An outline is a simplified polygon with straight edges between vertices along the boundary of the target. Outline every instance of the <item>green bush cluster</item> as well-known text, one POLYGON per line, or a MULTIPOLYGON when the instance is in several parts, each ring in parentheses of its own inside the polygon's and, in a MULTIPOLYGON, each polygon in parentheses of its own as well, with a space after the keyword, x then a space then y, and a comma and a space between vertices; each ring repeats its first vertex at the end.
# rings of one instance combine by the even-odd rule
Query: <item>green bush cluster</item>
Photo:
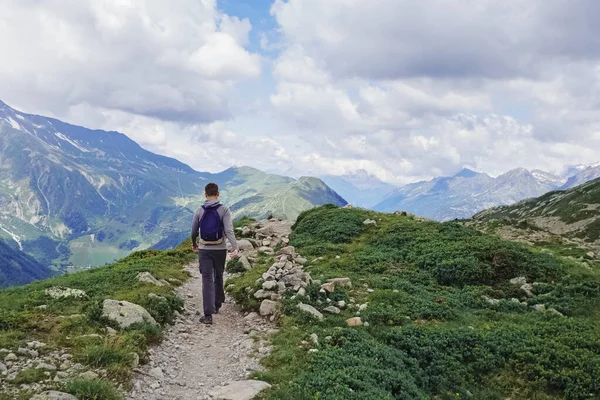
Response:
POLYGON ((598 271, 582 270, 557 258, 524 245, 501 240, 453 223, 422 222, 410 217, 325 206, 303 213, 294 226, 291 243, 308 259, 323 256, 322 260, 306 266, 314 279, 349 276, 354 284, 352 290, 337 288, 334 293, 321 293, 317 284, 307 287, 308 298, 300 299, 320 310, 339 298, 356 305, 336 316, 327 314, 322 323, 297 310, 298 298, 285 297, 283 301, 283 327, 275 342, 274 352, 264 362, 268 370, 257 375, 275 384, 263 397, 267 399, 445 399, 467 398, 499 400, 509 398, 516 400, 535 399, 600 399, 600 275, 598 271), (359 314, 368 327, 348 328, 343 320, 357 315, 357 304, 368 304, 359 314), (533 284, 533 297, 528 297, 520 287, 508 281, 521 275, 533 284), (302 344, 311 333, 318 333, 319 346, 302 344), (542 304, 563 314, 535 311, 531 306, 542 304), (378 225, 365 228, 361 222, 367 218, 375 219, 378 225), (317 353, 307 353, 307 346, 319 348, 317 353))

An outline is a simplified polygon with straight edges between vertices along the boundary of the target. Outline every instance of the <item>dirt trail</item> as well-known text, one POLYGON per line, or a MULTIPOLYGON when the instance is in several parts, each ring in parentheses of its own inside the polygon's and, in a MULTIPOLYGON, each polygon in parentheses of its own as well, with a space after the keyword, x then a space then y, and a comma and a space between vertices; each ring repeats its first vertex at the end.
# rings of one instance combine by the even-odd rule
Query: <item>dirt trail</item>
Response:
POLYGON ((222 398, 228 397, 212 396, 215 392, 231 386, 234 381, 245 381, 252 372, 261 369, 258 360, 270 351, 268 340, 269 334, 275 332, 271 324, 254 313, 246 315, 239 311, 238 306, 228 298, 218 314, 213 317, 214 325, 203 325, 198 322, 202 309, 201 276, 196 262, 185 267, 192 275, 188 282, 177 290, 178 295, 185 300, 185 311, 175 324, 166 328, 164 341, 158 346, 150 349, 150 361, 136 370, 133 389, 128 395, 127 399, 163 400, 188 400, 222 398))

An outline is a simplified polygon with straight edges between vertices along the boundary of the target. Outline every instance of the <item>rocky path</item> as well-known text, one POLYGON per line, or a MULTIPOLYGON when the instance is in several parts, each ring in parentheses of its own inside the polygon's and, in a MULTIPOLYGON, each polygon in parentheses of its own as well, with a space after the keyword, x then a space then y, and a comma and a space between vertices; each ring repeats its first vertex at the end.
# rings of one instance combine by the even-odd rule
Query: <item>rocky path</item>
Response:
POLYGON ((166 328, 164 342, 149 350, 149 362, 136 369, 133 387, 127 398, 152 400, 239 399, 251 398, 251 393, 266 387, 265 383, 247 380, 252 372, 260 369, 259 359, 270 352, 268 337, 276 331, 269 322, 254 313, 246 315, 239 311, 238 307, 228 298, 218 314, 213 317, 214 322, 213 326, 200 324, 198 320, 202 312, 201 276, 196 263, 185 267, 193 276, 187 283, 178 289, 178 295, 185 300, 185 311, 178 319, 175 324, 166 328))

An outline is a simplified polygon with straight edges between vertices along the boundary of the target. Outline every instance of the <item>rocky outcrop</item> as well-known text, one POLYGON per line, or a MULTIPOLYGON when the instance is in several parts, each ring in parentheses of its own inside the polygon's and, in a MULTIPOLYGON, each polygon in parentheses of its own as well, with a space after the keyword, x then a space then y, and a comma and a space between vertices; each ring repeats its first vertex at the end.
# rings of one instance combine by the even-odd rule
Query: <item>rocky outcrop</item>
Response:
POLYGON ((158 280, 149 272, 141 272, 135 277, 138 281, 152 284, 156 286, 165 286, 165 283, 158 280))
POLYGON ((102 316, 108 318, 108 319, 117 323, 121 329, 126 328, 133 324, 146 322, 156 326, 158 324, 146 309, 136 304, 125 301, 121 301, 106 299, 103 303, 103 309, 102 316))
POLYGON ((69 298, 71 297, 81 299, 87 298, 86 292, 82 290, 65 287, 61 287, 55 286, 45 290, 45 294, 50 297, 55 299, 64 298, 69 298))

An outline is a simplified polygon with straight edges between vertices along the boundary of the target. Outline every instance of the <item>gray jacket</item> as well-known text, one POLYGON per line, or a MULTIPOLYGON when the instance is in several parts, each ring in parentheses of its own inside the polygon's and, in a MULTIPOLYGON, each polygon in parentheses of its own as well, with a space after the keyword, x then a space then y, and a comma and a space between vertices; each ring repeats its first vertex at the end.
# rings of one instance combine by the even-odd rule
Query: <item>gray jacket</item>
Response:
MULTIPOLYGON (((231 245, 232 251, 239 249, 235 237, 231 214, 229 209, 226 206, 222 205, 217 210, 217 211, 221 218, 223 225, 224 234, 231 245)), ((200 230, 200 220, 204 212, 203 208, 201 206, 194 215, 192 223, 192 231, 191 236, 193 245, 195 245, 199 236, 200 230)), ((213 245, 207 245, 199 244, 199 249, 216 250, 226 250, 227 248, 225 240, 219 244, 213 245)), ((220 202, 217 200, 206 200, 204 205, 214 205, 220 202)))

